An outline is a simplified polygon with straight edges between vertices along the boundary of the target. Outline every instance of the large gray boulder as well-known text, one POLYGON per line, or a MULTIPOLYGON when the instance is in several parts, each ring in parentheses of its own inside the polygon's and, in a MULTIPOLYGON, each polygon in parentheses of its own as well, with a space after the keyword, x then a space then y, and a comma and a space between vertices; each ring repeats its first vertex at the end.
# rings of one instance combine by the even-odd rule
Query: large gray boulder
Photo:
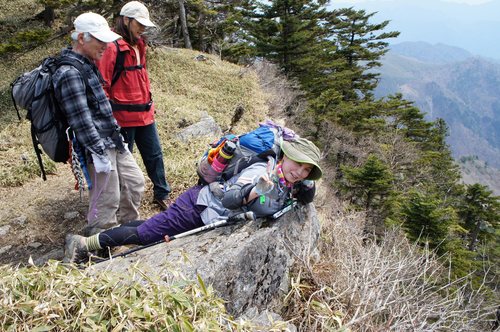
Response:
POLYGON ((125 257, 120 257, 91 266, 98 272, 103 269, 109 269, 119 273, 129 273, 131 265, 139 266, 144 273, 159 275, 161 279, 170 282, 177 277, 171 272, 173 267, 187 277, 194 280, 198 273, 206 285, 211 285, 221 297, 227 301, 227 311, 237 317, 270 309, 279 309, 283 296, 289 291, 289 274, 293 265, 297 260, 306 259, 315 250, 319 235, 319 224, 313 204, 308 204, 286 214, 274 221, 268 221, 263 219, 238 225, 223 227, 207 232, 159 244, 133 253, 125 257))
POLYGON ((199 121, 187 127, 182 130, 177 134, 177 138, 181 141, 187 143, 191 138, 196 137, 200 137, 204 136, 209 135, 217 137, 222 135, 222 131, 220 127, 213 118, 208 113, 203 111, 199 121))

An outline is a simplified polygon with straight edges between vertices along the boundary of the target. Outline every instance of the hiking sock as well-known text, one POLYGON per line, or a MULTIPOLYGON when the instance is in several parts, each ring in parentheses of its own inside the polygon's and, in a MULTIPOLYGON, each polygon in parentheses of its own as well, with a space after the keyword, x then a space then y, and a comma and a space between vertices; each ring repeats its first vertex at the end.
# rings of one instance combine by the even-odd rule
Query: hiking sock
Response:
POLYGON ((98 233, 86 238, 86 244, 88 251, 90 251, 102 249, 102 248, 99 241, 99 237, 100 233, 98 233))

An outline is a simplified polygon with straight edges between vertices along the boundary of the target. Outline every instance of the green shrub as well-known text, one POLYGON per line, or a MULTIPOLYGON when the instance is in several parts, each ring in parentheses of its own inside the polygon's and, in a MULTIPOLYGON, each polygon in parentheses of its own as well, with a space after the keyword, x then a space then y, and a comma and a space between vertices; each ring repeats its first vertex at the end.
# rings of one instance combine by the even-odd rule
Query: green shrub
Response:
POLYGON ((28 49, 33 48, 45 42, 49 39, 53 32, 49 29, 39 28, 23 31, 17 33, 11 38, 0 44, 0 57, 8 56, 12 53, 20 52, 20 51, 28 49))

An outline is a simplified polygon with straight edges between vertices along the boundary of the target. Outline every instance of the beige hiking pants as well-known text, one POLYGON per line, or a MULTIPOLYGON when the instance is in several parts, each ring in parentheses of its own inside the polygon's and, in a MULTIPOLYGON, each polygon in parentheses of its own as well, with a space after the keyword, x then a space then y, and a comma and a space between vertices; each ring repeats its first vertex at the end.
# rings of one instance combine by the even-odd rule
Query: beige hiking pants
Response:
POLYGON ((104 229, 113 227, 119 224, 139 219, 139 208, 145 185, 145 179, 143 174, 131 153, 127 151, 122 154, 115 149, 107 149, 106 152, 112 164, 111 173, 96 173, 93 164, 88 163, 88 169, 92 182, 92 188, 89 194, 89 209, 87 217, 88 223, 88 227, 104 229))

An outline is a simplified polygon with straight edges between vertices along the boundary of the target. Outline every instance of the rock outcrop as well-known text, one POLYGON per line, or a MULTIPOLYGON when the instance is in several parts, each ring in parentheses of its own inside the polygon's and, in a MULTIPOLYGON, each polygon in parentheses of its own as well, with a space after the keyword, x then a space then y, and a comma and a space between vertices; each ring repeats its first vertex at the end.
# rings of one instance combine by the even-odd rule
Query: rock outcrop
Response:
POLYGON ((306 259, 316 247, 319 235, 319 224, 314 206, 310 204, 298 208, 273 221, 259 220, 238 225, 223 227, 207 232, 156 245, 127 255, 91 266, 98 273, 105 268, 121 273, 129 273, 131 265, 139 266, 145 275, 152 274, 159 275, 161 279, 170 282, 176 278, 173 268, 187 278, 194 279, 199 275, 206 285, 211 285, 221 297, 227 301, 227 311, 237 317, 252 313, 279 308, 284 295, 289 291, 289 274, 293 265, 297 260, 306 259))

